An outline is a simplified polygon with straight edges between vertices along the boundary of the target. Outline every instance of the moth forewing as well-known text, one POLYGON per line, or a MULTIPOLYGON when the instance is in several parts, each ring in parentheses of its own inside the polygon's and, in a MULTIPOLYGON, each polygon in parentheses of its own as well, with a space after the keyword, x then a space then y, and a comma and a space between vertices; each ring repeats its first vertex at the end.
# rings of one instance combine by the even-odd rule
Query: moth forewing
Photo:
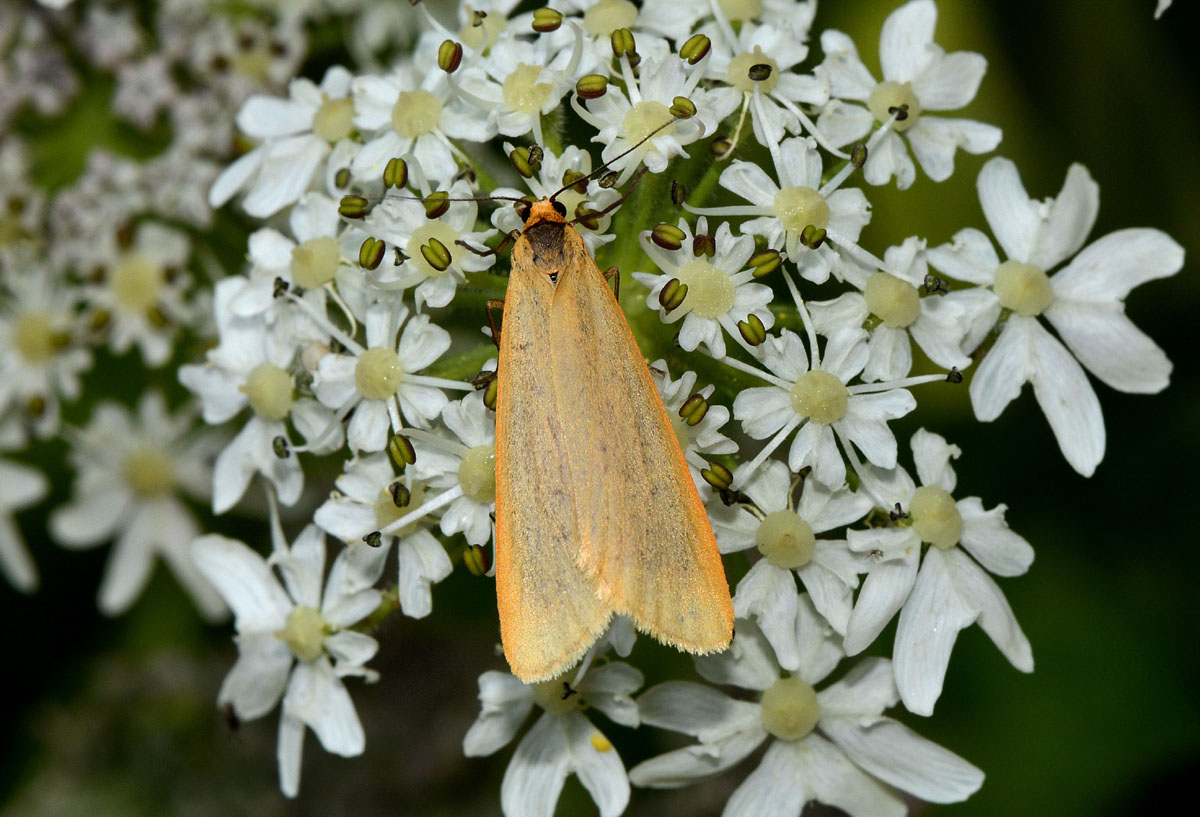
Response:
POLYGON ((501 325, 496 440, 496 581, 504 651, 514 673, 526 683, 556 677, 575 663, 604 630, 614 612, 629 615, 640 629, 669 644, 697 653, 726 648, 732 635, 733 610, 715 540, 665 410, 621 310, 579 235, 546 199, 535 204, 512 253, 512 271, 501 325))
POLYGON ((564 434, 553 389, 552 354, 549 321, 554 285, 534 260, 534 244, 523 234, 512 251, 512 270, 504 306, 498 368, 496 447, 496 581, 502 640, 512 673, 528 683, 555 677, 575 663, 604 630, 612 614, 596 595, 590 578, 577 568, 575 559, 579 541, 572 490, 562 446, 564 434))
POLYGON ((733 610, 715 538, 667 414, 634 337, 613 294, 578 233, 569 229, 563 238, 576 262, 563 271, 555 288, 551 312, 552 371, 580 538, 576 562, 595 582, 596 593, 616 612, 630 616, 639 629, 672 646, 701 654, 726 648, 732 635, 733 610))

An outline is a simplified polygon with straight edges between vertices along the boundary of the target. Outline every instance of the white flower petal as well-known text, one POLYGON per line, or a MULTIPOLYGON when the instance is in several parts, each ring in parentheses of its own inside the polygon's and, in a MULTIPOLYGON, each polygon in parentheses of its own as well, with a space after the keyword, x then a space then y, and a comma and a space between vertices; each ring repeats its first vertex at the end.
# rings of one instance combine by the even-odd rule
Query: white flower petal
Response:
POLYGON ((348 693, 326 658, 322 656, 315 661, 297 663, 285 694, 283 706, 285 714, 298 718, 313 730, 326 751, 346 757, 357 756, 365 750, 365 738, 361 724, 348 693))
POLYGON ((1038 232, 1030 257, 1020 259, 1046 270, 1050 270, 1079 250, 1095 223, 1099 206, 1099 187, 1082 164, 1075 163, 1069 168, 1063 187, 1051 205, 1038 232))
POLYGON ((616 817, 624 811, 630 798, 630 785, 624 766, 616 750, 608 739, 579 712, 570 712, 563 718, 571 757, 571 768, 591 795, 599 810, 601 817, 616 817))
POLYGON ((872 568, 864 582, 848 624, 843 646, 848 655, 854 655, 861 652, 871 644, 907 599, 915 581, 919 558, 919 542, 914 552, 902 560, 894 562, 883 562, 872 568))
POLYGON ((841 750, 818 735, 812 734, 802 741, 805 776, 809 779, 814 798, 844 811, 853 817, 902 817, 909 811, 904 802, 889 790, 879 784, 850 761, 841 750))
POLYGON ((959 501, 956 505, 963 520, 963 529, 960 544, 988 570, 996 575, 1013 576, 1024 574, 1033 562, 1034 552, 1028 542, 1009 528, 1004 518, 1006 506, 1002 504, 989 511, 985 510, 980 499, 975 496, 959 501))
POLYGON ((1104 454, 1106 442, 1105 427, 1098 399, 1081 366, 1062 344, 1034 320, 1030 320, 1030 347, 1033 363, 1030 378, 1035 396, 1049 422, 1066 460, 1082 475, 1091 476, 1104 454))
POLYGON ((722 817, 762 817, 767 814, 776 817, 799 817, 805 803, 814 796, 803 768, 802 754, 808 741, 795 743, 776 740, 769 745, 759 765, 731 795, 722 813, 722 817))
POLYGON ((279 768, 280 786, 282 793, 291 799, 298 795, 305 727, 303 721, 285 714, 280 716, 277 750, 277 760, 279 768))
POLYGON ((521 740, 505 772, 501 786, 501 807, 505 817, 553 817, 556 804, 569 770, 569 747, 566 731, 560 718, 543 714, 521 740))
POLYGON ((701 676, 715 684, 729 684, 746 689, 762 691, 771 686, 780 676, 778 665, 767 641, 757 626, 752 621, 746 620, 735 624, 735 635, 729 648, 724 653, 701 656, 694 659, 697 670, 701 676))
POLYGON ((531 688, 509 673, 489 671, 482 674, 478 680, 481 711, 479 716, 469 729, 463 740, 463 753, 469 757, 490 755, 512 740, 532 709, 533 701, 531 688))
POLYGON ((939 803, 961 802, 978 790, 984 779, 983 772, 957 755, 920 736, 904 725, 889 718, 882 718, 869 723, 861 723, 849 718, 822 718, 821 730, 858 766, 886 783, 928 802, 939 803))
POLYGON ((956 585, 953 565, 948 560, 947 553, 935 547, 929 547, 909 598, 900 612, 894 646, 894 664, 897 688, 906 707, 915 714, 930 715, 941 691, 951 652, 959 631, 974 622, 980 613, 960 594, 956 585))
POLYGON ((987 60, 982 54, 962 51, 938 56, 913 79, 913 91, 917 95, 923 111, 943 111, 961 109, 974 99, 987 67, 987 60))
POLYGON ((1030 644, 1020 627, 1011 608, 998 585, 965 554, 956 549, 947 552, 947 557, 953 563, 954 578, 963 597, 979 611, 978 624, 992 640, 1014 667, 1023 672, 1032 672, 1034 666, 1030 644))
POLYGON ((1173 365, 1162 349, 1127 317, 1120 303, 1098 304, 1056 301, 1045 314, 1076 358, 1096 377, 1114 389, 1129 393, 1153 394, 1163 390, 1169 383, 1173 365))
POLYGON ((866 657, 857 662, 844 677, 817 693, 823 724, 827 718, 847 718, 853 720, 869 720, 878 716, 886 709, 894 705, 900 699, 895 686, 892 664, 890 660, 878 657, 866 657))
POLYGON ((881 69, 886 80, 904 82, 914 80, 928 61, 933 39, 938 10, 932 0, 914 0, 892 11, 885 20, 881 29, 879 51, 881 69))
POLYGON ((237 618, 236 625, 239 632, 271 631, 282 629, 293 606, 290 600, 271 572, 263 558, 241 542, 220 535, 210 534, 195 539, 191 546, 192 558, 197 567, 213 585, 237 618))
POLYGON ((218 697, 219 706, 231 702, 237 715, 246 720, 260 717, 270 711, 282 696, 294 658, 286 644, 272 632, 257 632, 240 635, 236 638, 239 654, 236 662, 222 683, 218 697))
POLYGON ((421 618, 429 614, 432 608, 431 585, 451 575, 452 565, 441 543, 427 531, 420 530, 403 538, 398 546, 399 577, 397 590, 402 611, 410 617, 421 618))
POLYGON ((799 594, 791 571, 773 565, 766 559, 760 559, 738 583, 733 601, 735 615, 738 619, 755 617, 763 634, 774 649, 779 665, 790 672, 799 669, 800 659, 797 647, 796 618, 799 594))
POLYGON ((1040 205, 1030 199, 1024 188, 1015 164, 1009 159, 997 157, 988 161, 981 170, 977 180, 977 188, 986 220, 1009 259, 1025 262, 1031 257, 1042 221, 1040 205))
POLYGON ((1032 335, 1039 330, 1036 320, 1013 314, 1009 316, 996 341, 975 369, 968 389, 976 418, 986 423, 996 419, 1010 402, 1018 396, 1024 383, 1028 381, 1033 374, 1035 363, 1032 347, 1032 335))
POLYGON ((942 436, 928 431, 923 428, 915 432, 910 443, 917 472, 922 484, 926 486, 937 486, 952 494, 955 490, 957 478, 950 461, 961 456, 961 449, 957 446, 949 444, 942 436))

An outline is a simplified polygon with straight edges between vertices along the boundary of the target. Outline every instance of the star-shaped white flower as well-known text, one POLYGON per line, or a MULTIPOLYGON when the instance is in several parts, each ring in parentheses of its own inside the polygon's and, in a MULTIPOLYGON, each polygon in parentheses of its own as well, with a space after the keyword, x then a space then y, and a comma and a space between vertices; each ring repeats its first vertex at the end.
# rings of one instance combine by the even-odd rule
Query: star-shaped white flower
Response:
POLYGON ((699 673, 712 683, 739 687, 760 695, 756 701, 737 700, 706 686, 688 682, 670 682, 653 687, 637 700, 642 723, 695 736, 700 742, 647 760, 629 772, 634 785, 661 788, 678 787, 727 770, 769 741, 759 766, 735 790, 722 812, 723 817, 799 817, 806 803, 816 801, 842 809, 854 817, 904 817, 908 808, 891 786, 930 802, 960 802, 976 791, 984 778, 981 770, 881 713, 898 700, 887 659, 864 658, 838 681, 816 690, 843 658, 832 634, 805 597, 797 610, 797 650, 802 658, 798 673, 783 676, 767 642, 752 622, 738 621, 733 645, 723 654, 695 659, 699 673))
POLYGON ((160 392, 146 391, 139 400, 135 417, 126 407, 112 402, 100 402, 85 428, 71 432, 71 461, 76 470, 74 498, 51 512, 49 523, 52 535, 64 548, 87 549, 114 540, 98 594, 98 608, 106 615, 121 615, 133 605, 150 580, 156 556, 162 557, 206 618, 218 619, 226 613, 223 603, 190 559, 187 546, 201 529, 180 494, 205 497, 211 485, 211 460, 221 440, 212 434, 192 435, 194 415, 189 409, 171 415, 160 392))
POLYGON ((288 99, 257 95, 248 98, 237 115, 238 128, 250 137, 261 140, 261 144, 232 163, 215 181, 209 193, 209 204, 219 208, 240 191, 249 189, 242 204, 248 214, 263 219, 297 201, 309 187, 333 145, 346 139, 354 132, 355 106, 350 96, 352 76, 344 67, 334 66, 327 71, 319 86, 304 77, 291 80, 288 99))
POLYGON ((262 717, 283 698, 277 750, 281 791, 290 798, 298 794, 305 727, 313 729, 325 750, 347 757, 361 754, 366 746, 363 729, 342 679, 353 675, 376 681, 377 674, 363 666, 378 650, 376 640, 350 628, 376 610, 382 595, 372 587, 381 575, 386 551, 359 543, 346 546, 334 561, 322 591, 321 584, 325 561, 325 534, 313 525, 306 526, 289 549, 275 519, 272 528, 273 554, 267 561, 240 541, 213 534, 198 538, 190 545, 193 559, 235 613, 239 658, 224 681, 217 699, 220 706, 230 705, 240 720, 262 717), (272 566, 283 576, 284 586, 274 577, 272 566))
MULTIPOLYGON (((829 301, 807 303, 817 332, 828 335, 845 327, 869 326, 868 359, 862 374, 863 381, 898 380, 908 375, 913 364, 912 342, 916 343, 933 362, 947 369, 965 369, 972 361, 960 348, 969 327, 969 309, 974 298, 956 293, 927 292, 923 297, 919 288, 927 285, 927 266, 924 253, 925 241, 911 237, 898 246, 889 248, 884 255, 884 269, 843 276, 862 291, 847 292, 829 301)), ((844 274, 852 269, 853 263, 843 266, 844 274)))
MULTIPOLYGON (((343 416, 351 409, 355 409, 347 429, 347 438, 352 450, 368 452, 381 451, 386 444, 389 430, 398 431, 403 428, 397 408, 409 423, 422 428, 439 414, 448 401, 441 389, 447 382, 416 374, 439 358, 450 346, 450 333, 432 323, 428 315, 417 315, 406 321, 408 310, 403 305, 375 303, 367 307, 365 319, 366 347, 347 338, 345 354, 325 354, 320 360, 314 373, 313 386, 317 399, 343 416)), ((459 388, 471 388, 460 383, 459 388)))
POLYGON ((712 256, 694 250, 694 235, 686 219, 680 218, 678 225, 684 236, 677 251, 666 250, 650 240, 651 231, 641 233, 640 244, 662 273, 632 272, 634 279, 650 289, 646 301, 648 308, 659 311, 661 319, 668 324, 682 320, 678 337, 679 347, 692 352, 703 343, 715 358, 723 358, 726 353, 724 332, 742 343, 738 324, 755 314, 766 330, 774 325, 774 316, 768 307, 773 297, 770 287, 754 282, 754 271, 745 267, 754 251, 754 241, 747 235, 734 237, 727 223, 721 223, 713 237, 709 232, 707 219, 703 216, 698 220, 696 233, 714 239, 712 256), (676 309, 667 311, 660 301, 660 292, 672 279, 687 287, 686 294, 676 309))
POLYGON ((1183 265, 1184 249, 1166 234, 1156 229, 1124 229, 1109 234, 1080 249, 1095 223, 1099 202, 1098 187, 1082 165, 1072 165, 1057 198, 1033 201, 1025 191, 1014 163, 997 157, 984 166, 977 182, 984 215, 1008 259, 1002 262, 984 234, 971 228, 959 232, 951 243, 928 251, 929 262, 937 269, 957 279, 977 285, 983 302, 964 351, 972 351, 1004 312, 1005 316, 998 338, 975 369, 969 390, 977 419, 993 421, 1029 382, 1068 462, 1082 475, 1090 476, 1105 455, 1105 428, 1098 399, 1083 368, 1111 387, 1127 393, 1156 393, 1167 386, 1173 365, 1162 350, 1124 315, 1124 300, 1133 287, 1148 280, 1174 275, 1183 265), (1047 332, 1038 317, 1042 316, 1054 327, 1062 341, 1047 332), (1071 257, 1056 273, 1047 274, 1071 257))
POLYGON ((715 216, 753 216, 739 227, 742 233, 762 236, 769 247, 785 250, 789 259, 796 263, 802 277, 818 284, 825 282, 832 271, 838 274, 839 248, 854 245, 870 217, 870 206, 863 192, 856 188, 838 188, 846 176, 841 173, 822 184, 822 159, 812 138, 792 137, 771 149, 779 181, 778 185, 758 164, 737 159, 720 175, 721 186, 746 200, 751 204, 709 208, 687 208, 692 212, 715 216), (814 249, 804 242, 806 229, 825 231, 825 239, 814 249))
POLYGON ((638 725, 637 707, 630 696, 644 683, 641 673, 623 662, 612 662, 590 668, 573 680, 558 679, 528 686, 509 673, 489 671, 479 677, 481 713, 462 741, 466 756, 489 756, 512 740, 536 703, 543 713, 520 741, 501 783, 501 806, 506 817, 551 817, 567 775, 574 773, 593 798, 602 817, 616 817, 624 811, 630 796, 629 781, 621 759, 610 741, 582 713, 592 706, 615 722, 632 728, 638 725))
POLYGON ((891 13, 883 24, 880 37, 880 62, 885 79, 877 83, 859 58, 852 39, 837 30, 825 30, 820 39, 826 58, 816 72, 828 78, 834 99, 825 107, 817 123, 825 139, 838 146, 862 140, 876 123, 885 123, 896 113, 891 129, 872 143, 863 172, 869 184, 884 184, 894 175, 901 190, 912 185, 916 171, 904 143, 908 144, 927 175, 934 181, 945 181, 953 172, 955 151, 960 148, 974 154, 990 152, 1000 143, 1001 129, 969 119, 931 116, 926 111, 952 111, 966 106, 974 97, 986 69, 986 58, 973 52, 947 53, 932 40, 938 12, 932 0, 913 0, 891 13), (843 103, 842 99, 862 103, 862 107, 843 103))
POLYGON ((816 356, 815 335, 810 334, 810 345, 814 352, 812 363, 800 338, 785 328, 779 336, 769 336, 760 348, 760 361, 769 371, 749 370, 772 385, 743 389, 734 400, 733 412, 746 434, 755 439, 771 439, 751 463, 754 467, 798 429, 788 454, 788 466, 794 473, 809 465, 815 478, 827 486, 842 486, 847 469, 837 442, 850 458, 854 456, 851 446, 856 446, 869 461, 885 469, 896 465, 897 445, 887 422, 910 413, 917 405, 910 392, 889 383, 846 385, 861 372, 868 356, 866 332, 860 329, 842 329, 829 338, 821 358, 816 356))
POLYGON ((261 316, 246 318, 233 314, 232 307, 248 285, 243 278, 231 277, 219 281, 215 288, 214 310, 221 342, 207 353, 205 363, 180 366, 179 380, 202 401, 204 421, 212 425, 223 425, 247 407, 253 412, 243 428, 218 455, 213 471, 213 513, 222 514, 240 501, 255 473, 261 474, 273 484, 278 498, 284 505, 294 505, 303 489, 304 476, 288 426, 288 420, 308 440, 305 449, 326 453, 342 446, 342 428, 331 411, 311 398, 296 398, 293 367, 294 347, 273 343, 261 316), (280 438, 287 442, 286 456, 280 457, 276 442, 280 438))
POLYGON ((725 554, 756 547, 761 556, 737 585, 733 607, 738 618, 755 617, 785 670, 798 670, 800 657, 796 650, 796 613, 799 597, 793 572, 801 579, 815 608, 838 633, 844 633, 853 606, 852 593, 858 585, 858 575, 868 569, 863 557, 849 550, 844 539, 816 539, 816 535, 859 521, 874 505, 874 500, 864 492, 854 493, 844 488, 832 491, 814 479, 803 480, 798 501, 792 499, 798 480, 781 461, 768 461, 745 483, 734 480, 755 504, 758 514, 740 505, 709 509, 720 550, 725 554))
MULTIPOLYGON (((386 452, 357 457, 349 462, 336 481, 337 490, 315 512, 313 521, 334 536, 346 542, 362 542, 364 537, 387 528, 392 523, 426 505, 426 483, 418 477, 417 465, 408 466, 403 476, 398 477, 386 452)), ((396 543, 398 570, 397 593, 402 613, 414 618, 426 617, 432 610, 431 586, 452 573, 452 565, 444 547, 428 530, 431 510, 397 529, 380 536, 379 549, 385 553, 396 543)), ((418 462, 428 458, 421 450, 417 456, 418 462)))
POLYGON ((1033 550, 1024 539, 1009 529, 1004 519, 1005 505, 987 511, 977 497, 955 501, 952 496, 957 479, 949 461, 962 453, 942 437, 921 429, 912 437, 912 451, 922 485, 919 489, 902 468, 886 474, 870 471, 863 481, 886 508, 897 508, 905 525, 848 531, 849 548, 873 560, 849 621, 844 644, 847 654, 857 654, 871 644, 897 611, 901 611, 893 652, 896 684, 907 709, 921 715, 931 715, 942 686, 950 655, 959 631, 976 621, 1017 669, 1028 673, 1034 669, 1031 648, 999 586, 979 567, 1003 577, 1025 574, 1033 560, 1033 550), (922 558, 923 542, 930 543, 922 558))

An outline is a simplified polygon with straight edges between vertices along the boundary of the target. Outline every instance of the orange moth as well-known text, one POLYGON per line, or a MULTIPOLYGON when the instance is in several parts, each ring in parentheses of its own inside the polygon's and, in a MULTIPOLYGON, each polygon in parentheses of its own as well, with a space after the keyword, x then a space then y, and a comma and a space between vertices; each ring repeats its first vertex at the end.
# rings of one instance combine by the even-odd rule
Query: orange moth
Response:
POLYGON ((667 414, 617 300, 579 234, 563 216, 564 206, 550 198, 534 203, 515 245, 500 334, 496 414, 496 581, 503 648, 513 674, 528 683, 555 678, 575 664, 606 629, 614 613, 629 616, 638 629, 667 644, 696 654, 726 649, 732 636, 733 608, 715 539, 667 414))

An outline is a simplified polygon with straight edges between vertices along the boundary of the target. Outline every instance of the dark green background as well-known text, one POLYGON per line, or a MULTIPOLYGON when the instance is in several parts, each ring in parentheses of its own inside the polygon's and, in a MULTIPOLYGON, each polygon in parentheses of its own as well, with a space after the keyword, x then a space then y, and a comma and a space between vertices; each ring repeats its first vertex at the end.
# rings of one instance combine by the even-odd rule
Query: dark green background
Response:
MULTIPOLYGON (((1114 815, 1157 812, 1172 796, 1189 796, 1196 775, 1200 728, 1197 701, 1200 649, 1196 596, 1195 470, 1197 459, 1196 227, 1200 221, 1195 152, 1199 146, 1195 12, 1183 1, 1153 22, 1153 0, 941 3, 937 40, 948 50, 969 49, 986 54, 990 69, 970 115, 1005 128, 999 154, 1015 159, 1032 196, 1055 195, 1071 161, 1085 163, 1102 188, 1096 236, 1127 226, 1159 226, 1185 245, 1189 259, 1179 276, 1134 290, 1127 310, 1176 363, 1170 390, 1155 397, 1122 395, 1097 384, 1108 429, 1108 454, 1091 480, 1069 469, 1028 390, 992 425, 972 421, 965 388, 917 388, 920 422, 962 446, 959 493, 1008 504, 1008 523, 1032 543, 1038 556, 1028 576, 1001 582, 1035 650, 1036 672, 1026 677, 1011 668, 982 634, 971 628, 960 639, 933 719, 905 718, 920 731, 979 765, 988 774, 982 790, 965 805, 917 808, 946 815, 1114 815)), ((496 637, 492 589, 460 570, 436 589, 432 620, 395 619, 381 631, 380 684, 351 689, 367 732, 366 756, 348 761, 327 755, 309 738, 300 799, 289 803, 276 792, 274 714, 230 733, 212 702, 235 653, 227 628, 204 629, 164 570, 128 617, 105 621, 94 610, 94 594, 107 550, 66 554, 40 536, 44 513, 68 498, 68 480, 56 469, 54 494, 21 518, 43 577, 42 591, 29 599, 0 587, 0 607, 8 643, 5 675, 10 704, 0 714, 0 798, 6 814, 202 815, 213 814, 499 814, 497 788, 512 748, 489 759, 462 759, 460 738, 477 713, 475 677, 503 663, 491 653, 496 637)), ((874 216, 863 241, 878 249, 917 230, 936 245, 962 226, 984 226, 972 182, 985 157, 961 157, 955 177, 939 186, 921 177, 909 193, 872 189, 874 216)), ((665 793, 635 791, 629 814, 715 814, 751 763, 701 787, 665 793)), ((878 25, 893 3, 825 2, 816 23, 849 31, 874 71, 878 25)), ((597 716, 629 765, 672 744, 670 737, 608 725, 597 716)), ((652 680, 688 672, 687 662, 642 643, 633 658, 652 680)), ((88 133, 51 124, 57 160, 76 163, 88 133)), ((570 780, 558 813, 593 813, 585 792, 570 780)), ((906 438, 916 425, 900 423, 897 435, 906 438)))

